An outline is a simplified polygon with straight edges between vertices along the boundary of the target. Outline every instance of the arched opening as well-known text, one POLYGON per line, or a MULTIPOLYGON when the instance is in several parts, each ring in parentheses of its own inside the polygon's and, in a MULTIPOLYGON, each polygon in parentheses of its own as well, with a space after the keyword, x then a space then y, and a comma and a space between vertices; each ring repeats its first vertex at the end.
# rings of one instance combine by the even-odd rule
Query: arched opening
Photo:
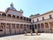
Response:
POLYGON ((32 23, 31 28, 33 33, 35 33, 34 26, 32 23))
POLYGON ((1 13, 0 15, 1 17, 1 13))
POLYGON ((44 32, 44 25, 45 24, 41 23, 41 31, 44 32))
POLYGON ((45 24, 41 23, 41 28, 44 29, 44 25, 45 24))
POLYGON ((15 18, 15 15, 13 15, 12 18, 15 18))
POLYGON ((19 16, 16 17, 19 18, 19 16))
POLYGON ((3 12, 2 16, 6 16, 5 12, 4 14, 3 12))
POLYGON ((37 29, 37 25, 35 23, 35 29, 37 29))
POLYGON ((25 19, 28 21, 29 19, 30 18, 25 19))
POLYGON ((23 24, 20 24, 20 28, 22 29, 23 28, 23 24))
POLYGON ((1 23, 0 28, 0 33, 1 31, 4 35, 5 33, 5 23, 1 23))
POLYGON ((9 15, 8 13, 7 17, 11 17, 10 13, 9 15))
POLYGON ((7 30, 6 30, 6 34, 11 34, 11 24, 9 23, 7 23, 6 29, 9 29, 7 30))
POLYGON ((29 17, 29 22, 31 22, 31 19, 29 17))
POLYGON ((30 25, 27 24, 27 32, 30 33, 30 25))
POLYGON ((20 19, 23 19, 23 17, 20 17, 20 19))
POLYGON ((39 26, 37 26, 38 30, 39 33, 40 31, 40 24, 36 24, 39 26))
POLYGON ((0 19, 2 19, 2 15, 0 13, 0 19))
POLYGON ((4 27, 1 22, 0 28, 0 32, 2 32, 4 28, 4 27))
POLYGON ((15 29, 15 24, 12 24, 12 29, 15 29))
POLYGON ((16 28, 19 29, 19 24, 18 25, 17 23, 16 28))
POLYGON ((26 20, 26 17, 24 17, 24 20, 26 20))
POLYGON ((24 23, 24 31, 26 31, 26 25, 24 23))

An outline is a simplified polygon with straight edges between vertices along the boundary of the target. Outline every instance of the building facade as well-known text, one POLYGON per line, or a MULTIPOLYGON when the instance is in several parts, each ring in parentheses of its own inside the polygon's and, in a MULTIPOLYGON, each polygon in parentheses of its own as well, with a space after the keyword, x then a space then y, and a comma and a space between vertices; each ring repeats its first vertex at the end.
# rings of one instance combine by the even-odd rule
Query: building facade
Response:
POLYGON ((41 15, 39 14, 33 15, 28 18, 29 17, 24 17, 23 14, 23 10, 18 11, 15 9, 13 4, 10 4, 10 7, 7 8, 5 12, 1 12, 0 10, 0 36, 3 35, 7 35, 18 34, 26 32, 24 31, 31 32, 32 29, 32 33, 33 31, 34 33, 37 28, 38 32, 49 32, 49 33, 53 32, 53 11, 48 12, 41 15))
POLYGON ((23 16, 23 11, 22 10, 18 11, 14 8, 14 7, 12 3, 9 8, 7 8, 5 12, 1 12, 0 10, 0 35, 4 35, 17 34, 24 33, 25 30, 27 30, 27 32, 31 32, 30 31, 31 19, 23 16))
POLYGON ((39 14, 31 16, 31 21, 33 24, 35 29, 36 29, 40 32, 49 32, 49 33, 53 32, 53 11, 50 11, 41 15, 39 14))

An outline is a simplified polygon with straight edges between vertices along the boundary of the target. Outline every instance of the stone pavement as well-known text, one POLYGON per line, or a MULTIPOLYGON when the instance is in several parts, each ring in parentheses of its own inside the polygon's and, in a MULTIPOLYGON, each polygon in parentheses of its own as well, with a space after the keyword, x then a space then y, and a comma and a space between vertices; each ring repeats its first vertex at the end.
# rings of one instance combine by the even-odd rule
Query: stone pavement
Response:
POLYGON ((34 33, 32 37, 30 34, 26 34, 28 35, 26 37, 25 34, 19 35, 8 36, 4 37, 0 37, 0 40, 53 40, 53 33, 40 33, 40 35, 35 35, 34 33))

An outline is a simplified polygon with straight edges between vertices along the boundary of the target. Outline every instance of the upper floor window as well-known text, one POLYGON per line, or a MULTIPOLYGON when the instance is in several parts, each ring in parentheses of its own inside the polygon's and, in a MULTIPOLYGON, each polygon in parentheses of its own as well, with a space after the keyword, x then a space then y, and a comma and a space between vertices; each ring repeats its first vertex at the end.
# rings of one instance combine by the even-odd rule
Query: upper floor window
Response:
POLYGON ((39 21, 38 17, 37 19, 37 23, 39 21))
POLYGON ((33 22, 34 24, 34 19, 33 22))
POLYGON ((6 16, 5 12, 4 14, 3 12, 2 16, 6 16))
POLYGON ((11 15, 9 14, 6 16, 11 17, 11 15))
POLYGON ((42 20, 44 20, 44 17, 42 17, 42 20))
POLYGON ((24 20, 26 20, 26 17, 24 17, 24 20))
POLYGON ((28 20, 31 22, 31 19, 28 20))
POLYGON ((15 18, 15 15, 11 16, 14 18, 15 18))
POLYGON ((21 20, 23 17, 20 17, 21 20))
POLYGON ((52 15, 49 15, 49 18, 52 19, 52 15))
POLYGON ((27 22, 29 20, 27 17, 27 22))

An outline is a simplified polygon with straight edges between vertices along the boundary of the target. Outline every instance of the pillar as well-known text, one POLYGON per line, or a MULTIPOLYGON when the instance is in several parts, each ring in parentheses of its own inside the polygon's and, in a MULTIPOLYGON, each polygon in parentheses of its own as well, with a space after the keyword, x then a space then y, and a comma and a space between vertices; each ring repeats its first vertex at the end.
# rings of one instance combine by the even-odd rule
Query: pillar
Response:
POLYGON ((5 23, 5 33, 6 35, 6 31, 7 23, 5 23))
POLYGON ((45 23, 43 23, 44 25, 44 32, 46 32, 45 23))
POLYGON ((36 24, 37 28, 35 31, 36 32, 40 31, 38 29, 38 24, 36 24))
POLYGON ((37 28, 38 31, 38 24, 36 24, 37 28))
POLYGON ((49 32, 50 32, 50 23, 48 21, 49 32))
POLYGON ((15 35, 16 33, 16 23, 15 25, 15 35))
POLYGON ((41 28, 41 22, 40 25, 40 33, 42 29, 41 28))
POLYGON ((20 32, 20 23, 19 25, 19 34, 20 32))
POLYGON ((34 25, 34 32, 35 30, 35 23, 34 25))
POLYGON ((9 27, 10 29, 10 35, 11 33, 12 25, 11 23, 9 27))

